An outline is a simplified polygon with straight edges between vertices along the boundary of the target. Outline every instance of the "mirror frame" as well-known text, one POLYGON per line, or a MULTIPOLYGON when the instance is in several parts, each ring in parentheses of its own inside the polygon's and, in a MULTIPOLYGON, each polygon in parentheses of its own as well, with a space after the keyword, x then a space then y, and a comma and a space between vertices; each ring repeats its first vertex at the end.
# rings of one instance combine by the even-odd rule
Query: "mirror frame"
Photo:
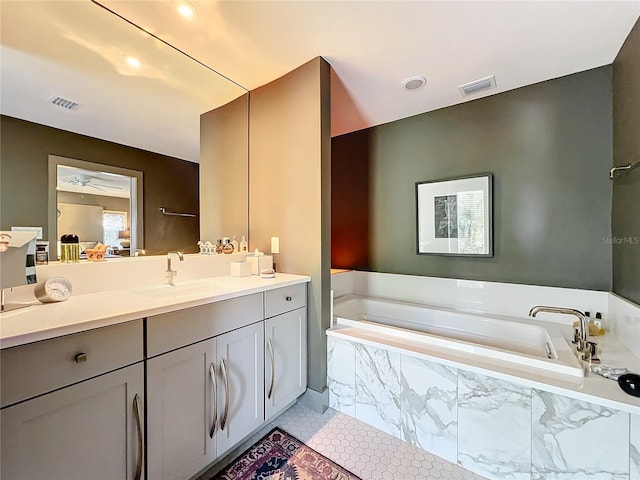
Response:
POLYGON ((50 246, 50 260, 58 260, 57 249, 58 234, 57 229, 57 165, 63 165, 88 170, 100 171, 132 177, 136 195, 130 199, 131 216, 129 221, 132 226, 135 221, 136 228, 132 230, 132 246, 138 249, 144 249, 144 241, 143 182, 143 172, 130 169, 54 155, 49 155, 48 160, 48 235, 50 246))

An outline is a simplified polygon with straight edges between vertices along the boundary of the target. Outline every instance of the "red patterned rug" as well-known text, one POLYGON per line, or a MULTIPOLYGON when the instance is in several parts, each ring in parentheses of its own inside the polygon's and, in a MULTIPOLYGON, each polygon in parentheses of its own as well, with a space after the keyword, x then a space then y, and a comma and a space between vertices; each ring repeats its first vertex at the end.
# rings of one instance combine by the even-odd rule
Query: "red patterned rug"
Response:
POLYGON ((360 480, 361 479, 309 447, 291 435, 276 427, 246 451, 214 478, 218 480, 360 480))

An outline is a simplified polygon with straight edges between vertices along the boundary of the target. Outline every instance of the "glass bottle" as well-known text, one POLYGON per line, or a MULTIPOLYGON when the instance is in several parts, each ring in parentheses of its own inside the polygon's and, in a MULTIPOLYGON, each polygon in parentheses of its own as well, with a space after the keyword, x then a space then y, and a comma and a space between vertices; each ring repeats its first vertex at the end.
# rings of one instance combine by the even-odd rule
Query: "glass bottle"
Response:
POLYGON ((233 253, 234 249, 234 248, 229 239, 227 238, 224 245, 223 246, 222 252, 225 254, 229 254, 233 253))

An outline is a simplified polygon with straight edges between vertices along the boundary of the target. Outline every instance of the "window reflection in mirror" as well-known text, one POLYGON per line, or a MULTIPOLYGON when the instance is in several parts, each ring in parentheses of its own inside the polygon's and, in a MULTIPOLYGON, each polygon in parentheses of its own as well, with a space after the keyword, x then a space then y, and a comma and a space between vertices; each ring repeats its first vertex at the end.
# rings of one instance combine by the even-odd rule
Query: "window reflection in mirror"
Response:
POLYGON ((98 243, 108 245, 112 255, 129 256, 138 249, 143 249, 142 183, 142 172, 128 169, 50 155, 49 160, 49 219, 50 241, 55 240, 57 256, 59 257, 60 237, 65 234, 74 234, 79 237, 81 250, 92 248, 98 243))

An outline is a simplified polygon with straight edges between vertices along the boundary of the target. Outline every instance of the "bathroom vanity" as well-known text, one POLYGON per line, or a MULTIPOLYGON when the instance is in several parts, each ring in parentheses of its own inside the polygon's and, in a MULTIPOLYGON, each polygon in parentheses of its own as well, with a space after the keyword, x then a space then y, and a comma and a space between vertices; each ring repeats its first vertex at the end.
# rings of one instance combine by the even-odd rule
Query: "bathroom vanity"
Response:
POLYGON ((62 304, 34 306, 2 317, 1 383, 2 478, 129 479, 189 479, 224 455, 262 425, 291 405, 306 388, 307 277, 279 274, 275 279, 217 277, 184 284, 180 289, 163 291, 164 286, 124 292, 118 315, 114 313, 113 292, 80 295, 62 304), (94 308, 86 311, 86 297, 92 297, 94 308), (95 302, 102 294, 104 302, 95 302))

